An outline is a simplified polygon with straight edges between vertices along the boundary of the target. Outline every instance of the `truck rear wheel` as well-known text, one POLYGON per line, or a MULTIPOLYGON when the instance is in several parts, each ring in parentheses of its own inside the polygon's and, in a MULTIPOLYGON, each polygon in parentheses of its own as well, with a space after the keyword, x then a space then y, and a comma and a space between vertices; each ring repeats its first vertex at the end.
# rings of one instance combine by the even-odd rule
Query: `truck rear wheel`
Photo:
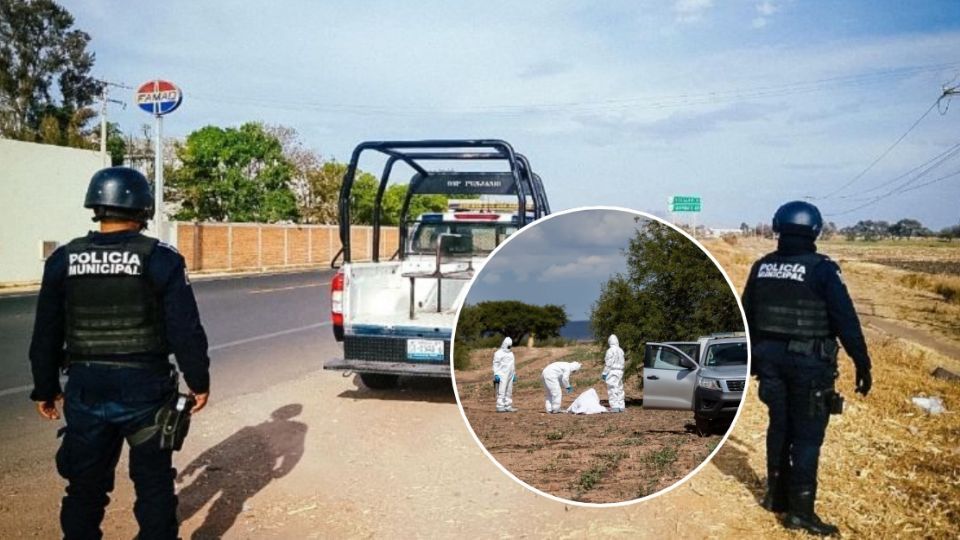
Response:
POLYGON ((361 380, 366 387, 374 390, 395 388, 397 385, 399 377, 398 375, 381 374, 367 373, 361 373, 360 376, 361 380))

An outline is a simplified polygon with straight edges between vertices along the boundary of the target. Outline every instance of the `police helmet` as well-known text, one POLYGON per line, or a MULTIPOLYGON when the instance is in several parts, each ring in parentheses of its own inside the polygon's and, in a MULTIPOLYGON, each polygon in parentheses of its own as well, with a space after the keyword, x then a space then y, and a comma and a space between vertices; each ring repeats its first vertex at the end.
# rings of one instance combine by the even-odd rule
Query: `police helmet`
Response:
POLYGON ((144 222, 152 218, 154 211, 154 200, 152 190, 145 176, 135 169, 124 167, 109 167, 98 171, 91 178, 85 198, 84 207, 93 209, 95 213, 94 221, 98 221, 107 218, 129 219, 144 222))
POLYGON ((822 230, 823 224, 822 217, 817 207, 805 201, 792 201, 781 206, 776 212, 773 218, 772 227, 773 231, 779 234, 795 234, 817 238, 822 230))

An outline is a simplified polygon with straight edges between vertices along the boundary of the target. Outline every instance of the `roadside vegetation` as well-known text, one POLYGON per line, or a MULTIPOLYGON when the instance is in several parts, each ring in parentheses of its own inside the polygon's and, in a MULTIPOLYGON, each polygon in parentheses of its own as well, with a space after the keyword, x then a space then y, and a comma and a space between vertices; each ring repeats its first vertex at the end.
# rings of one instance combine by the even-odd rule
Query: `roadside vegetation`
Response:
POLYGON ((914 273, 910 273, 900 277, 901 283, 910 287, 935 293, 948 303, 960 304, 960 277, 959 277, 914 273))
POLYGON ((494 349, 499 347, 505 337, 510 337, 515 347, 521 347, 531 342, 536 347, 558 347, 567 345, 569 341, 559 337, 560 329, 569 322, 563 306, 553 305, 538 306, 516 301, 490 301, 464 305, 460 312, 456 325, 456 337, 454 345, 454 367, 461 370, 470 368, 470 351, 481 348, 494 349))

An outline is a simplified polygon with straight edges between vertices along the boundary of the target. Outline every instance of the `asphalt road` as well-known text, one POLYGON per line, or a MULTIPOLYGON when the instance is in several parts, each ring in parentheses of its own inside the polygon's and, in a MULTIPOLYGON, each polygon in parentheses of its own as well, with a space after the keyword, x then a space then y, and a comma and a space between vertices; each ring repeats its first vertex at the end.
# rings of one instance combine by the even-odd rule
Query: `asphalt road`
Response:
MULTIPOLYGON (((258 391, 282 381, 295 379, 309 372, 320 370, 324 361, 338 354, 340 347, 334 340, 329 324, 329 283, 334 271, 313 271, 205 280, 196 280, 193 285, 210 346, 211 366, 211 400, 217 400, 258 391)), ((36 422, 23 423, 20 419, 34 415, 28 397, 32 386, 28 352, 37 295, 29 294, 0 296, 0 440, 9 440, 42 423, 36 422)))

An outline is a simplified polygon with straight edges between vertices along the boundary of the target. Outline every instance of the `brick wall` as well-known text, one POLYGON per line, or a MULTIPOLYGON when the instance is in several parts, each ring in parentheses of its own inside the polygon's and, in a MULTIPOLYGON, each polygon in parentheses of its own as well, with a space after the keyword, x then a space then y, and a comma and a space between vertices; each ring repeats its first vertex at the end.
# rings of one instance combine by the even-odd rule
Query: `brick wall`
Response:
MULTIPOLYGON (((329 267, 332 257, 340 250, 338 227, 331 225, 282 225, 237 223, 233 224, 223 223, 176 223, 177 247, 186 260, 188 268, 192 271, 221 271, 277 269, 286 267, 311 266, 329 267)), ((372 256, 372 226, 356 226, 352 228, 353 261, 369 260, 372 256)), ((388 259, 398 248, 399 230, 395 227, 382 227, 380 242, 382 259, 388 259)))

